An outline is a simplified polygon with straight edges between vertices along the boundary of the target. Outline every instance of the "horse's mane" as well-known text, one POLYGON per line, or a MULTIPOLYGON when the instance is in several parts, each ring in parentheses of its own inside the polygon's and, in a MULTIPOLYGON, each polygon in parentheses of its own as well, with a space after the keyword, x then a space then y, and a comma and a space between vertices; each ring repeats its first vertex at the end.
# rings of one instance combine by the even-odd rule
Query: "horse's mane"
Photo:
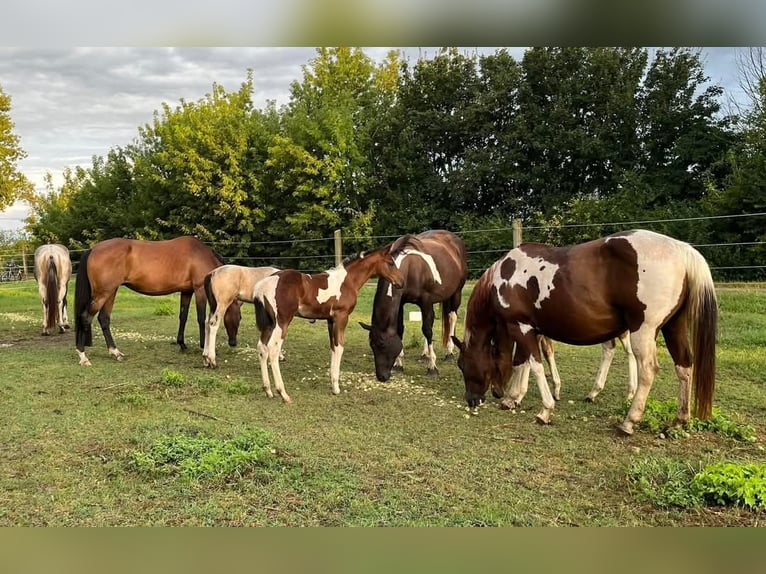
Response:
POLYGON ((466 339, 470 338, 470 334, 474 332, 480 323, 488 321, 491 317, 491 299, 492 291, 491 276, 494 265, 485 271, 475 285, 469 298, 466 310, 465 321, 465 327, 466 339))

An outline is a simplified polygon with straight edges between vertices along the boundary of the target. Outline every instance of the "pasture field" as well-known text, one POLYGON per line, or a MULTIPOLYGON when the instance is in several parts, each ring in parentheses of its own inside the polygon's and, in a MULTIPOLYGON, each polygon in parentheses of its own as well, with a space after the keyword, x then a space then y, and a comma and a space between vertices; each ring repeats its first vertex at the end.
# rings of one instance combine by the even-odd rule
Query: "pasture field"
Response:
MULTIPOLYGON (((34 281, 0 285, 0 525, 69 526, 149 525, 286 526, 745 526, 762 524, 763 514, 743 508, 707 506, 688 508, 656 504, 643 498, 628 478, 629 468, 649 468, 662 461, 694 466, 721 461, 766 462, 766 290, 727 287, 719 290, 720 322, 715 407, 733 421, 753 426, 757 440, 749 443, 706 430, 675 439, 641 428, 630 439, 616 435, 615 426, 623 418, 627 363, 619 348, 604 391, 594 405, 583 401, 598 369, 600 348, 556 345, 558 366, 564 383, 550 426, 540 427, 533 421, 541 401, 533 379, 521 410, 501 412, 491 395, 476 417, 464 409, 462 377, 455 364, 439 361, 440 377, 430 379, 417 359, 422 342, 418 323, 405 323, 406 371, 386 383, 377 383, 366 333, 356 321, 369 321, 374 285, 364 286, 347 332, 347 345, 341 366, 341 395, 330 394, 328 337, 325 323, 294 319, 286 343, 282 371, 293 406, 266 397, 261 388, 252 305, 244 305, 239 346, 230 350, 219 332, 217 370, 203 368, 193 308, 185 331, 190 350, 181 353, 173 343, 177 327, 178 296, 146 297, 120 288, 111 319, 115 340, 127 359, 119 364, 109 356, 96 321, 90 368, 78 366, 73 330, 49 337, 40 336, 41 309, 34 281), (204 442, 222 447, 192 463, 162 464, 180 460, 179 451, 199 449, 204 442), (227 445, 254 444, 252 454, 233 454, 227 445)), ((649 398, 662 402, 677 397, 673 365, 660 339, 660 371, 649 398)), ((472 284, 465 289, 458 331, 462 337, 463 314, 472 284)), ((442 333, 437 310, 436 335, 442 333)), ((75 307, 70 285, 69 308, 75 307)))

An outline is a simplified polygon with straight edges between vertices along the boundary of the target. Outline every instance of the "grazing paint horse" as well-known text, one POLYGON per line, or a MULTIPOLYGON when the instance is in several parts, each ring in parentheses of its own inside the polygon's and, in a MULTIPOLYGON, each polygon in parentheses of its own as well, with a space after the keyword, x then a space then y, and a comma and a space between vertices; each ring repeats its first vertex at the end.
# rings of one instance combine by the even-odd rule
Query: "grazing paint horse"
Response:
POLYGON ((57 326, 60 334, 69 328, 67 305, 68 282, 71 278, 72 268, 69 251, 66 247, 60 244, 46 244, 37 248, 34 254, 34 275, 38 285, 38 289, 42 304, 43 319, 42 324, 42 335, 50 335, 52 330, 57 326))
POLYGON ((717 325, 717 300, 709 267, 700 253, 686 243, 647 230, 632 230, 574 246, 558 248, 532 243, 524 243, 493 264, 478 281, 469 299, 465 321, 465 341, 455 340, 461 351, 458 364, 464 376, 466 401, 470 407, 477 407, 489 385, 502 394, 512 368, 511 394, 503 399, 504 407, 511 408, 517 404, 517 397, 513 396, 523 369, 514 368, 528 361, 536 377, 544 408, 537 416, 538 423, 548 424, 554 405, 541 363, 537 334, 541 334, 569 344, 588 345, 609 341, 627 330, 637 362, 638 386, 626 418, 618 428, 629 436, 641 418, 658 366, 656 355, 656 336, 661 329, 679 380, 678 407, 675 424, 688 423, 691 386, 695 389, 694 414, 701 419, 710 419, 715 379, 715 344, 717 325))
MULTIPOLYGON (((187 348, 184 341, 184 332, 192 295, 194 295, 200 336, 200 347, 204 347, 206 301, 203 278, 213 269, 222 265, 223 260, 196 237, 184 236, 164 241, 149 241, 121 238, 110 239, 98 243, 84 253, 80 261, 75 285, 76 345, 81 365, 91 365, 83 348, 92 345, 91 321, 96 313, 109 351, 119 362, 125 355, 117 349, 110 328, 110 316, 118 288, 121 284, 141 294, 156 296, 180 292, 179 327, 176 342, 183 351, 187 348)), ((236 344, 236 336, 241 317, 239 305, 232 305, 227 311, 225 321, 230 343, 236 344)))
POLYGON ((373 275, 383 276, 397 288, 402 286, 404 279, 393 259, 406 248, 422 249, 420 241, 410 235, 405 235, 389 245, 370 252, 364 252, 346 260, 337 267, 316 275, 308 275, 295 270, 282 270, 258 282, 255 287, 254 298, 257 325, 261 333, 259 347, 259 354, 263 387, 268 397, 273 397, 268 370, 270 363, 277 392, 287 404, 292 402, 285 389, 279 366, 279 355, 290 323, 295 315, 312 320, 322 319, 327 321, 331 353, 331 385, 333 394, 339 394, 340 363, 345 343, 345 331, 349 316, 355 308, 359 289, 373 275))
MULTIPOLYGON (((203 355, 204 366, 216 367, 216 338, 221 319, 227 311, 230 305, 242 302, 253 302, 254 285, 260 280, 280 270, 273 267, 247 267, 236 265, 224 265, 209 272, 204 279, 205 293, 210 306, 210 313, 205 325, 205 341, 203 355)), ((236 345, 236 338, 232 344, 236 345)), ((232 345, 231 339, 228 344, 232 345)))
POLYGON ((467 255, 463 241, 455 234, 442 230, 433 230, 416 235, 423 246, 419 249, 409 248, 402 251, 394 259, 404 278, 404 286, 400 289, 393 289, 391 284, 383 277, 379 278, 374 299, 371 325, 360 322, 361 326, 369 332, 369 343, 374 355, 376 375, 379 381, 388 381, 394 366, 401 367, 401 358, 403 354, 404 310, 405 303, 414 303, 420 307, 422 314, 422 332, 425 338, 424 355, 427 361, 428 374, 434 376, 438 374, 433 343, 434 303, 442 303, 442 338, 448 357, 452 356, 454 345, 451 338, 455 333, 457 322, 457 310, 461 302, 462 289, 467 277, 467 255))
MULTIPOLYGON (((617 339, 619 339, 627 356, 628 362, 629 376, 627 388, 627 401, 632 400, 637 387, 637 364, 630 345, 629 333, 627 331, 614 338, 601 344, 601 364, 594 385, 585 400, 589 402, 594 402, 596 397, 604 388, 609 369, 613 359, 617 339)), ((549 364, 554 382, 553 398, 560 401, 561 380, 556 364, 553 343, 548 337, 537 335, 542 355, 549 364)), ((519 368, 524 369, 518 380, 519 387, 509 391, 512 396, 517 397, 515 402, 520 403, 527 391, 531 363, 527 362, 519 368)), ((492 388, 493 396, 498 399, 503 398, 492 388)))

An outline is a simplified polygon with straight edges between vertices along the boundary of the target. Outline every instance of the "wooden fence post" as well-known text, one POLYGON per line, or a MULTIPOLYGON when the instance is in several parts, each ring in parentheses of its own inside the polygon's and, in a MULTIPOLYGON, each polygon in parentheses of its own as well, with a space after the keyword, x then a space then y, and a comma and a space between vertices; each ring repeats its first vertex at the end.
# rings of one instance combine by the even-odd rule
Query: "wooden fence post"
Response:
POLYGON ((513 248, 518 247, 522 242, 522 221, 519 219, 514 219, 512 223, 513 237, 513 248))
POLYGON ((340 265, 342 261, 342 247, 341 230, 334 230, 334 243, 335 265, 336 267, 340 265))
POLYGON ((26 280, 28 276, 27 269, 27 249, 26 242, 22 243, 22 263, 23 275, 23 279, 26 280))

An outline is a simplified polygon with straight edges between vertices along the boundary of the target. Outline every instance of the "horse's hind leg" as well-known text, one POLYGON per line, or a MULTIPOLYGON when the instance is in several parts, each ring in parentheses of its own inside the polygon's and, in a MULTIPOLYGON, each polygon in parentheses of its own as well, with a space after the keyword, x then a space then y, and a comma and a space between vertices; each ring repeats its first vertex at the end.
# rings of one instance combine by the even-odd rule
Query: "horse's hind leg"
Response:
POLYGON ((594 402, 596 398, 604 388, 610 366, 612 362, 615 351, 616 344, 614 339, 611 339, 601 344, 601 363, 593 386, 585 400, 589 402, 594 402))
POLYGON ((101 307, 98 313, 98 320, 102 330, 107 345, 108 351, 117 361, 122 361, 125 356, 116 346, 114 339, 111 332, 110 323, 110 317, 116 295, 116 290, 104 303, 101 307))
POLYGON ((633 435, 634 425, 640 422, 644 412, 649 393, 658 369, 655 333, 656 335, 656 327, 645 324, 637 331, 630 334, 630 343, 636 357, 638 378, 637 389, 625 420, 618 426, 618 430, 627 435, 633 435))
POLYGON ((210 313, 209 319, 205 323, 205 335, 204 342, 203 359, 205 366, 209 366, 214 368, 217 366, 216 359, 216 340, 221 321, 229 305, 223 301, 219 300, 215 311, 210 313))
POLYGON ((433 305, 428 304, 421 306, 422 316, 422 332, 425 338, 424 356, 427 363, 427 376, 438 376, 438 370, 436 366, 436 355, 433 346, 433 325, 435 316, 434 312, 433 305))
POLYGON ((674 361, 675 371, 679 382, 677 414, 673 426, 685 426, 690 420, 690 399, 691 393, 692 359, 688 337, 688 327, 686 315, 682 313, 670 320, 662 329, 663 335, 669 352, 674 361))

